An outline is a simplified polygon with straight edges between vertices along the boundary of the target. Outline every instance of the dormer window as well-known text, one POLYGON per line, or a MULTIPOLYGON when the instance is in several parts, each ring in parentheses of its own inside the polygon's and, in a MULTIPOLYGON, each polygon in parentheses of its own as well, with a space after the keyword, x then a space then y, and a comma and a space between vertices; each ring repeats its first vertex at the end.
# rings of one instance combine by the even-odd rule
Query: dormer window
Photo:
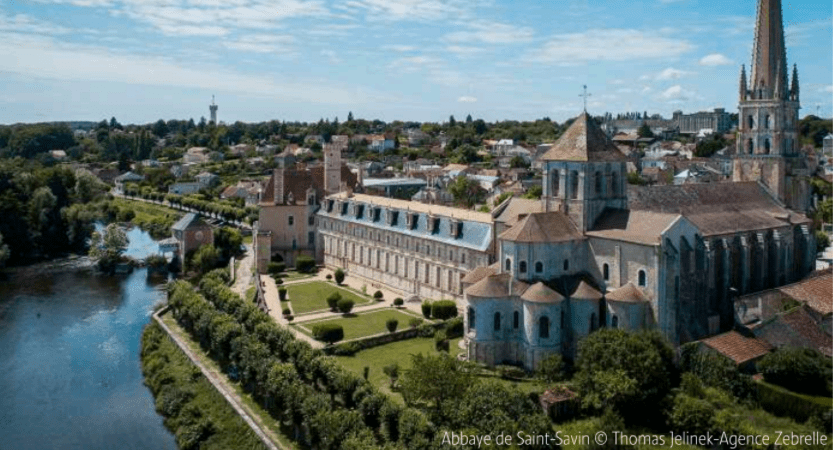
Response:
POLYGON ((450 233, 451 237, 455 238, 458 237, 460 229, 461 223, 460 221, 451 219, 449 223, 450 233))

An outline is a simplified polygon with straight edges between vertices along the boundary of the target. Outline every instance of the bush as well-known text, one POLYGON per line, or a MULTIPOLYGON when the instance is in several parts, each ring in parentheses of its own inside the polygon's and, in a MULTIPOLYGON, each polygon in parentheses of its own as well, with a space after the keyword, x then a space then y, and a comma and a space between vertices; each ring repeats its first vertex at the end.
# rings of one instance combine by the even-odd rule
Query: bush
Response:
POLYGON ((418 327, 418 335, 421 337, 431 337, 435 335, 436 329, 430 324, 425 324, 418 327))
POLYGON ((764 356, 758 364, 758 368, 766 381, 793 391, 813 395, 820 395, 829 396, 831 391, 831 360, 825 357, 815 349, 784 347, 764 356))
POLYGON ((274 276, 275 275, 282 272, 286 269, 286 264, 282 262, 270 262, 267 266, 267 270, 269 274, 274 276))
POLYGON ((561 354, 557 353, 553 353, 542 360, 538 369, 538 373, 539 377, 548 383, 553 383, 564 380, 565 376, 564 371, 564 362, 561 354))
POLYGON ((497 365, 496 369, 502 378, 507 379, 518 379, 523 378, 527 375, 523 368, 511 365, 497 365))
POLYGON ((334 292, 328 296, 326 300, 329 307, 332 311, 336 311, 338 307, 338 304, 342 297, 341 297, 340 293, 336 292, 334 292))
POLYGON ((434 333, 435 346, 437 351, 442 351, 449 352, 449 342, 446 334, 444 330, 439 330, 434 333))
POLYGON ((456 317, 446 322, 446 331, 449 338, 458 337, 462 337, 464 329, 463 321, 462 317, 456 317))
POLYGON ((287 293, 287 289, 282 287, 278 289, 279 297, 280 301, 285 301, 286 299, 287 293))
POLYGON ((294 316, 290 314, 285 317, 286 320, 290 322, 294 320, 294 316))
POLYGON ((332 349, 331 354, 337 356, 351 356, 363 349, 358 342, 348 342, 336 345, 332 349))
POLYGON ((326 278, 328 281, 332 280, 333 277, 332 274, 328 274, 327 273, 326 278))
POLYGON ((395 383, 399 376, 399 368, 398 364, 394 363, 393 364, 383 367, 383 373, 387 375, 390 379, 392 389, 395 383))
POLYGON ((404 305, 404 300, 401 298, 397 298, 393 300, 393 305, 397 307, 400 307, 404 305))
POLYGON ((451 300, 441 300, 435 302, 431 304, 431 316, 436 319, 445 320, 452 318, 457 316, 457 306, 455 302, 451 300))
POLYGON ((670 416, 670 421, 675 432, 687 432, 693 434, 705 434, 711 430, 713 425, 712 418, 715 413, 714 407, 708 401, 697 398, 682 393, 675 396, 673 403, 673 407, 670 416))
POLYGON ((379 290, 377 290, 373 295, 373 297, 377 300, 382 300, 383 298, 383 293, 379 290))
POLYGON ((285 316, 292 314, 290 308, 285 308, 282 310, 282 314, 285 316))
POLYGON ((409 326, 412 328, 416 328, 423 324, 424 320, 421 318, 413 318, 409 320, 409 326))
POLYGON ((325 342, 329 344, 342 340, 344 337, 344 331, 342 326, 337 324, 328 324, 320 324, 314 325, 312 329, 313 337, 317 340, 325 342))
POLYGON ((315 267, 315 262, 314 258, 307 256, 298 256, 296 259, 295 267, 298 272, 303 273, 309 273, 313 271, 315 267))
POLYGON ((388 319, 386 323, 386 328, 387 326, 388 331, 392 333, 395 332, 398 326, 398 320, 394 319, 388 319))
POLYGON ((422 312, 423 316, 427 319, 430 319, 431 315, 431 302, 427 300, 425 300, 421 305, 422 312))
POLYGON ((344 299, 339 300, 337 304, 339 311, 345 314, 349 314, 352 309, 354 305, 354 301, 351 299, 342 298, 344 299))
POLYGON ((334 273, 334 277, 337 284, 342 284, 345 278, 345 273, 342 269, 338 268, 334 273))
POLYGON ((280 286, 281 285, 284 283, 282 278, 275 278, 275 281, 276 285, 280 286))

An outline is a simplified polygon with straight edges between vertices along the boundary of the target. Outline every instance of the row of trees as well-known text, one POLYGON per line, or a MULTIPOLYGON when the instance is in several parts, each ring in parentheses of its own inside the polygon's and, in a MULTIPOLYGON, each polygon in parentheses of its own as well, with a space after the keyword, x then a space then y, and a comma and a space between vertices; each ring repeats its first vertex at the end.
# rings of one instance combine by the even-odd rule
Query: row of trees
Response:
POLYGON ((241 208, 228 202, 201 199, 193 195, 166 194, 155 190, 147 186, 140 188, 136 184, 128 183, 124 189, 124 194, 129 197, 139 197, 148 200, 156 201, 160 202, 165 201, 173 207, 193 209, 205 215, 215 217, 220 217, 228 221, 242 222, 246 221, 250 224, 257 220, 258 208, 253 206, 241 208))

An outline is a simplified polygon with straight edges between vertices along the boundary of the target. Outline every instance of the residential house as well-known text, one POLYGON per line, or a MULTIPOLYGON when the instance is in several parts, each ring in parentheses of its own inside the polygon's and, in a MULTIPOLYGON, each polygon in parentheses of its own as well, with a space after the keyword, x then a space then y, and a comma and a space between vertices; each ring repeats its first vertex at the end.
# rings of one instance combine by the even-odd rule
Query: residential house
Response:
POLYGON ((380 152, 391 149, 395 148, 395 142, 393 134, 376 134, 374 135, 370 135, 368 140, 369 144, 368 148, 375 151, 380 152))
POLYGON ((129 171, 119 176, 115 177, 114 181, 115 183, 115 191, 120 194, 124 194, 124 185, 127 183, 136 183, 140 182, 144 180, 144 176, 135 173, 131 171, 129 171))
POLYGON ((215 186, 220 183, 220 177, 215 174, 208 172, 204 171, 195 176, 196 181, 198 182, 201 188, 210 188, 215 186))
POLYGON ((205 147, 192 147, 188 149, 183 157, 183 163, 205 163, 209 161, 210 150, 205 147))
POLYGON ((171 184, 168 188, 168 194, 187 195, 199 192, 204 186, 198 182, 178 182, 171 184))
POLYGON ((198 213, 188 213, 178 221, 171 227, 172 235, 178 242, 179 256, 181 262, 185 262, 188 254, 202 246, 213 244, 213 231, 210 225, 205 222, 198 213))

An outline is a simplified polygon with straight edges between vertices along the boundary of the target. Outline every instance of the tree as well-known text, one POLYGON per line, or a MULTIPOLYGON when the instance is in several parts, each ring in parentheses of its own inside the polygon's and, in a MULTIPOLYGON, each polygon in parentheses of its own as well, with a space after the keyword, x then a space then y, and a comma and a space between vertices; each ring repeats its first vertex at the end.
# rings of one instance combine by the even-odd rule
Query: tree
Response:
POLYGON ((120 259, 122 254, 127 248, 129 241, 126 234, 122 228, 115 223, 111 223, 100 233, 97 231, 93 233, 90 245, 89 255, 97 261, 100 267, 105 268, 112 268, 115 263, 120 259))
POLYGON ((347 118, 347 122, 351 122, 355 119, 354 118, 352 111, 349 111, 348 114, 347 118))
POLYGON ((561 354, 557 353, 553 353, 541 361, 538 370, 539 376, 548 383, 554 383, 563 380, 565 376, 564 371, 564 363, 561 354))
POLYGON ((337 292, 334 292, 328 296, 326 300, 328 305, 332 311, 336 311, 338 307, 338 304, 341 299, 341 295, 337 292))
POLYGON ((763 357, 758 366, 766 381, 794 391, 814 395, 830 395, 832 366, 830 359, 825 357, 815 349, 807 348, 783 347, 763 357))
POLYGON ((238 229, 230 227, 222 227, 218 229, 214 239, 214 245, 219 249, 222 261, 228 261, 233 256, 240 254, 240 248, 243 242, 243 237, 238 229))
POLYGON ((216 267, 219 261, 220 255, 220 251, 213 245, 206 245, 201 247, 192 255, 190 267, 201 273, 206 273, 216 267))
POLYGON ((344 314, 349 314, 352 309, 354 305, 354 301, 352 299, 342 298, 342 299, 338 301, 337 305, 340 312, 344 314))
POLYGON ((384 367, 382 372, 390 378, 391 388, 393 388, 396 382, 399 377, 399 368, 398 364, 394 363, 384 367))
POLYGON ((542 186, 540 185, 534 185, 529 188, 528 192, 523 195, 523 198, 528 199, 540 199, 542 195, 542 186))
POLYGON ((392 318, 387 320, 386 325, 387 330, 392 333, 396 330, 398 325, 398 321, 392 318))
POLYGON ((340 268, 339 268, 334 272, 334 276, 336 283, 340 285, 344 280, 345 276, 345 272, 340 268))
POLYGON ((472 384, 472 375, 464 368, 462 363, 455 358, 445 354, 431 355, 416 354, 411 356, 412 360, 412 368, 406 371, 401 380, 402 392, 406 404, 411 405, 418 403, 425 403, 434 407, 435 412, 441 417, 444 404, 449 401, 461 398, 472 384))
POLYGON ((478 203, 482 203, 485 197, 486 192, 476 180, 470 179, 464 175, 460 175, 449 185, 448 189, 454 198, 456 203, 470 208, 478 203))
POLYGON ((449 125, 450 127, 454 127, 456 125, 456 121, 453 115, 450 115, 449 120, 449 125))
POLYGON ((510 168, 529 168, 531 164, 527 162, 522 156, 518 155, 516 155, 510 159, 510 168))
POLYGON ((471 115, 469 113, 466 117, 466 122, 467 124, 471 124, 473 120, 471 115))
POLYGON ((1 232, 0 235, 0 270, 5 266, 6 261, 8 261, 10 254, 8 246, 3 243, 3 237, 1 232))

